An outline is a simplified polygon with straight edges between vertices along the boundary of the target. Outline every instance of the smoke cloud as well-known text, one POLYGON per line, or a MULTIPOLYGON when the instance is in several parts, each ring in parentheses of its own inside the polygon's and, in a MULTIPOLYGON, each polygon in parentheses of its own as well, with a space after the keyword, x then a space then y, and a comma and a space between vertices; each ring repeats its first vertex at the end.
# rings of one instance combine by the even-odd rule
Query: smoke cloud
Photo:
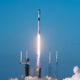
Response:
POLYGON ((62 80, 80 80, 80 68, 77 66, 75 66, 73 70, 73 74, 74 73, 72 77, 68 77, 62 80))

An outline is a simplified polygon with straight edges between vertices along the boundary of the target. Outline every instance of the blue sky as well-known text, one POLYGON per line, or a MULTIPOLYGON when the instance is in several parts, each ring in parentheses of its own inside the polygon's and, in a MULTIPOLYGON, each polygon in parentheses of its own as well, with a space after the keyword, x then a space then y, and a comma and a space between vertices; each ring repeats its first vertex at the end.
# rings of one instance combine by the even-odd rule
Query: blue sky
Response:
POLYGON ((6 80, 7 79, 10 77, 21 76, 19 75, 24 74, 24 66, 19 65, 19 54, 20 50, 22 50, 24 55, 23 57, 25 58, 25 50, 28 49, 31 62, 31 68, 35 67, 36 55, 36 43, 37 25, 37 11, 39 7, 41 10, 41 22, 40 24, 42 41, 42 45, 41 50, 42 48, 41 55, 41 62, 43 69, 43 70, 42 74, 45 75, 48 73, 47 70, 48 52, 51 51, 52 55, 52 75, 54 75, 55 71, 55 54, 56 50, 58 50, 59 56, 59 77, 62 78, 66 76, 70 76, 72 74, 72 70, 75 65, 76 65, 80 66, 80 0, 0 0, 0 79, 6 80))

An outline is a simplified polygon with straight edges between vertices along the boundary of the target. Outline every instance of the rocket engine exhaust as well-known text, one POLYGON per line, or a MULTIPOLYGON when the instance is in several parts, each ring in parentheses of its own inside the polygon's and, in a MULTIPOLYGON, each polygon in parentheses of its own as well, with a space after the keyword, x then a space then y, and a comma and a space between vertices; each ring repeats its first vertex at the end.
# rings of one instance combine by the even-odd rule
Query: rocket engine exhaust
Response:
POLYGON ((41 67, 40 66, 40 34, 38 32, 37 37, 37 68, 41 67))

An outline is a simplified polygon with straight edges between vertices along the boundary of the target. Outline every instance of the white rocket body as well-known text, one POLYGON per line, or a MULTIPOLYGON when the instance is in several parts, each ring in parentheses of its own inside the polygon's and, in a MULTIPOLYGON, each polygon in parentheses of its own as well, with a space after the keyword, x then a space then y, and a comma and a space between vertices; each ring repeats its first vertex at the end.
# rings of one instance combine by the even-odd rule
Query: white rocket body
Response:
POLYGON ((40 35, 40 8, 38 11, 38 32, 40 35))
POLYGON ((40 30, 40 9, 38 9, 38 27, 37 40, 37 71, 36 69, 38 77, 39 78, 41 78, 41 72, 40 59, 40 55, 41 51, 40 53, 41 47, 41 43, 40 30))

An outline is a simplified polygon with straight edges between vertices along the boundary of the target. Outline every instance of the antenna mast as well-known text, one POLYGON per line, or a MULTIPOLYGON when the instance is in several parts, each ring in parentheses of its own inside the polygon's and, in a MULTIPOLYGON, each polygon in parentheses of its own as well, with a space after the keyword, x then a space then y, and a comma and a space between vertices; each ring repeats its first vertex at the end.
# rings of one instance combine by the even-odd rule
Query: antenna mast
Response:
POLYGON ((51 52, 49 52, 49 57, 48 68, 48 77, 51 77, 51 52))
POLYGON ((59 67, 59 55, 57 50, 56 53, 56 76, 58 80, 58 75, 59 69, 58 71, 59 67))

